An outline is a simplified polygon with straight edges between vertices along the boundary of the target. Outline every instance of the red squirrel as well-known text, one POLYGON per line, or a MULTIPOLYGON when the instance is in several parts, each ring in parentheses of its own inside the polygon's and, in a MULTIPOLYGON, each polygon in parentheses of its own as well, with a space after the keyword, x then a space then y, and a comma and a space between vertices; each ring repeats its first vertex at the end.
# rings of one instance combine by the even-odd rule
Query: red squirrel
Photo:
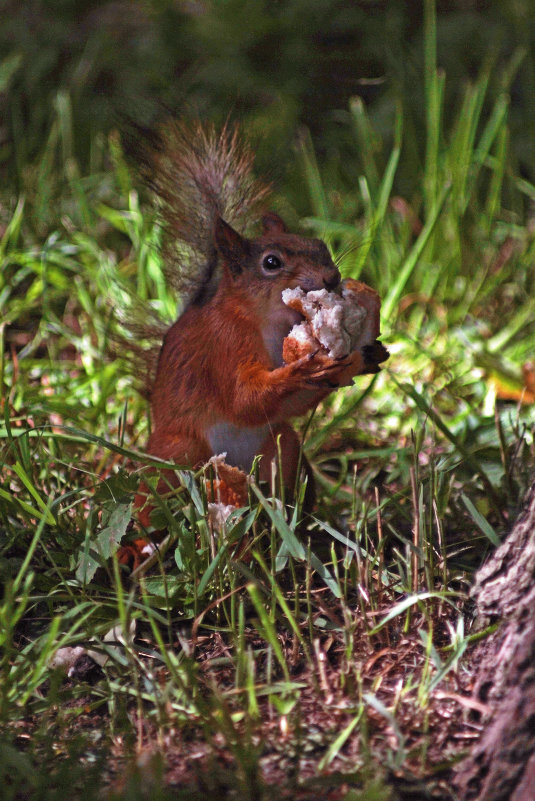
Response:
MULTIPOLYGON (((163 257, 188 290, 183 312, 165 334, 151 391, 152 432, 146 448, 151 455, 196 469, 213 455, 226 453, 226 463, 249 473, 255 457, 260 455, 259 479, 269 480, 279 437, 283 483, 292 494, 296 485, 298 464, 302 464, 308 477, 307 506, 312 506, 313 479, 305 459, 300 459, 300 441, 289 420, 306 412, 338 386, 340 377, 377 371, 388 354, 379 341, 368 345, 337 361, 312 353, 287 364, 283 361, 283 341, 303 316, 282 301, 283 289, 299 287, 306 291, 337 288, 342 278, 323 240, 290 234, 281 218, 273 212, 258 214, 269 191, 252 177, 253 154, 236 133, 226 128, 220 134, 199 124, 192 127, 175 126, 165 134, 165 144, 152 158, 148 181, 159 199, 166 241, 163 257), (261 216, 262 234, 250 239, 243 234, 244 223, 254 222, 261 216)), ((142 490, 136 500, 139 522, 148 527, 151 508, 142 490)), ((378 336, 378 299, 372 324, 378 336)), ((374 291, 359 283, 369 296, 378 297, 374 291)))

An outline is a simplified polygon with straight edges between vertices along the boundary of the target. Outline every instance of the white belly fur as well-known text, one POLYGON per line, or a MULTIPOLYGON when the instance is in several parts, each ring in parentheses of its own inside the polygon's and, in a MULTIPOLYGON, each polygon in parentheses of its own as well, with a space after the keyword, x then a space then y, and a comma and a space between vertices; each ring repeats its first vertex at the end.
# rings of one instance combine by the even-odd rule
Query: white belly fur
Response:
POLYGON ((253 428, 239 427, 229 423, 219 423, 209 428, 206 435, 213 455, 217 455, 226 452, 226 463, 239 468, 246 472, 250 471, 255 457, 260 451, 262 444, 266 439, 270 429, 269 425, 253 428))

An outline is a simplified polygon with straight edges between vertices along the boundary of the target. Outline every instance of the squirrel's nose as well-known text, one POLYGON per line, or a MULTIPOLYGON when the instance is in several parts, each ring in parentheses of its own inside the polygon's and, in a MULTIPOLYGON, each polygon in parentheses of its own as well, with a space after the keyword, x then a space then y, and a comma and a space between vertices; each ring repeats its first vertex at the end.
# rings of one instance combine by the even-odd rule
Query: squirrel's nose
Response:
POLYGON ((339 270, 336 267, 335 269, 328 272, 329 273, 324 274, 323 281, 325 288, 330 291, 336 288, 340 282, 341 278, 339 270))

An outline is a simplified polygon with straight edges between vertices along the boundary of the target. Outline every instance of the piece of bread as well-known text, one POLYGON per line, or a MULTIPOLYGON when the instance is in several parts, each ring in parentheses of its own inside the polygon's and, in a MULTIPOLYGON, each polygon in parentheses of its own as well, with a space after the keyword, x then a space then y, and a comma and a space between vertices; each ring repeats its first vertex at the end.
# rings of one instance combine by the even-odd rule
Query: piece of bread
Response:
POLYGON ((283 342, 283 360, 288 363, 315 352, 319 358, 338 359, 343 358, 367 345, 373 345, 379 334, 379 322, 380 300, 378 294, 364 283, 351 279, 347 279, 341 283, 339 291, 329 292, 324 289, 306 293, 300 288, 283 290, 282 296, 284 303, 304 316, 304 321, 295 325, 283 342))
POLYGON ((361 348, 366 345, 371 345, 376 341, 380 334, 380 313, 381 301, 378 293, 366 284, 355 279, 347 278, 342 283, 346 297, 352 298, 352 302, 356 303, 367 312, 366 318, 361 331, 357 346, 361 348))

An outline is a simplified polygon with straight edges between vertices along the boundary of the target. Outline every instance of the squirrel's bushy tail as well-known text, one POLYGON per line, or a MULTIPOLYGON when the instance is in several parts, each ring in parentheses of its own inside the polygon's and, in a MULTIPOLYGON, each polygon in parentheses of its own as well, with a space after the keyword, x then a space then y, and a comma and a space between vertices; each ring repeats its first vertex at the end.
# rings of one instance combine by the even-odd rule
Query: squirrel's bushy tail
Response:
POLYGON ((216 270, 217 262, 214 240, 214 226, 218 215, 243 234, 249 225, 259 219, 261 207, 270 191, 269 186, 255 179, 253 173, 254 154, 250 146, 242 139, 237 128, 227 125, 219 132, 214 126, 198 122, 188 123, 171 122, 160 133, 151 157, 145 163, 145 179, 155 195, 163 227, 162 252, 167 282, 178 291, 186 302, 200 300, 210 293, 210 287, 217 282, 216 270))
MULTIPOLYGON (((268 185, 255 179, 253 173, 254 154, 252 148, 241 137, 237 128, 226 125, 219 131, 212 125, 198 122, 182 123, 174 121, 163 126, 156 132, 137 129, 136 141, 128 143, 146 184, 153 191, 162 230, 161 249, 163 271, 167 285, 179 296, 182 308, 190 303, 203 303, 214 293, 218 283, 217 256, 214 244, 214 226, 218 215, 243 234, 259 219, 270 189, 268 185)), ((110 356, 122 359, 140 394, 150 398, 163 336, 169 325, 161 320, 151 302, 141 299, 124 286, 116 286, 110 305, 112 317, 109 334, 110 356)))

